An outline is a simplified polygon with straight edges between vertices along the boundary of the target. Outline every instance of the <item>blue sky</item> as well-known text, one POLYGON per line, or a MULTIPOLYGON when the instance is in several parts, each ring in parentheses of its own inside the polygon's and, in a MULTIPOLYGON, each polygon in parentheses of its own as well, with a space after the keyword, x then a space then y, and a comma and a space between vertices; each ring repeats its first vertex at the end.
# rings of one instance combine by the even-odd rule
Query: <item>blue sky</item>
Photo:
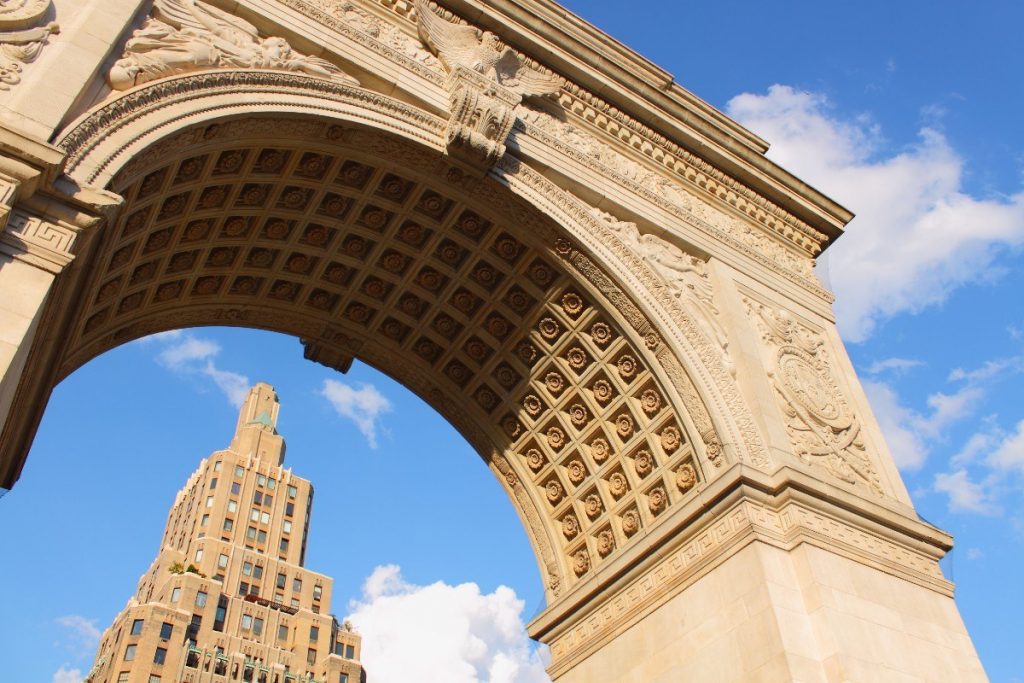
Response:
MULTIPOLYGON (((676 75, 676 80, 774 143, 769 155, 859 214, 820 269, 837 293, 841 329, 921 516, 954 534, 958 545, 942 566, 957 583, 957 601, 992 681, 1024 680, 1016 652, 1024 626, 1022 475, 1024 471, 1024 200, 1023 53, 1019 36, 1024 4, 998 1, 631 3, 573 0, 567 6, 676 75)), ((359 615, 366 633, 386 632, 401 656, 471 672, 436 680, 530 683, 545 680, 519 626, 541 607, 541 584, 526 538, 511 505, 480 460, 445 421, 396 383, 358 363, 346 377, 304 361, 298 340, 258 331, 204 329, 125 346, 93 361, 66 380, 54 394, 22 479, 0 502, 0 524, 9 556, 33 558, 28 573, 20 561, 0 564, 0 585, 6 586, 0 641, 9 680, 69 682, 90 665, 97 634, 122 606, 155 552, 172 497, 202 457, 229 442, 239 387, 261 379, 277 386, 283 402, 279 427, 289 442, 288 464, 318 487, 307 565, 336 577, 335 613, 359 615), (397 620, 445 634, 426 649, 414 630, 392 628, 397 620), (466 633, 475 633, 486 646, 471 656, 465 654, 466 633), (452 617, 445 623, 427 621, 441 604, 452 617)))

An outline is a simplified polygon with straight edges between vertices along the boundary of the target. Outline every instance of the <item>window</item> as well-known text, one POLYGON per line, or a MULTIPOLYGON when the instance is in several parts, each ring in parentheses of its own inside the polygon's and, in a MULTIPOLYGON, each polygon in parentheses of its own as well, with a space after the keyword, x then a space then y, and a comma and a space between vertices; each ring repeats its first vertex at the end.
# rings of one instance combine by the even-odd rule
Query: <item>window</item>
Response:
POLYGON ((240 477, 244 476, 245 471, 243 467, 239 465, 240 466, 236 466, 235 471, 235 475, 236 477, 240 477))
POLYGON ((210 509, 213 505, 214 499, 214 495, 213 497, 212 495, 207 497, 206 502, 206 507, 210 509))
POLYGON ((322 585, 314 585, 313 592, 313 600, 320 600, 322 596, 322 585))
POLYGON ((198 548, 195 554, 195 562, 201 562, 203 557, 203 548, 198 548))
POLYGON ((153 659, 154 663, 162 665, 165 661, 167 652, 166 648, 157 647, 155 651, 153 659))
POLYGON ((144 619, 135 619, 132 624, 130 635, 136 636, 141 634, 144 622, 144 619))
POLYGON ((148 681, 148 683, 161 683, 161 677, 158 675, 154 674, 150 674, 148 681))
POLYGON ((268 493, 264 495, 264 500, 263 505, 266 506, 272 506, 273 500, 273 499, 272 495, 268 493))
POLYGON ((319 630, 318 626, 312 625, 310 626, 309 639, 311 643, 317 642, 319 637, 319 630))
POLYGON ((179 601, 181 591, 181 587, 173 587, 171 594, 170 602, 175 603, 179 601))
POLYGON ((267 532, 260 529, 257 533, 258 538, 257 539, 258 543, 266 543, 267 537, 267 532))
POLYGON ((242 573, 246 576, 251 576, 252 574, 253 566, 251 562, 245 561, 242 567, 242 573))
POLYGON ((263 572, 263 567, 258 564, 254 566, 253 575, 254 578, 258 579, 262 578, 263 572))
POLYGON ((253 508, 250 513, 250 517, 251 521, 258 522, 260 518, 260 512, 257 508, 253 508))
POLYGON ((217 485, 218 479, 213 477, 210 481, 209 491, 210 490, 215 490, 217 485))
POLYGON ((292 590, 295 592, 301 592, 302 588, 302 580, 296 577, 293 581, 293 586, 292 590))
POLYGON ((206 606, 208 596, 206 592, 202 591, 198 591, 196 595, 195 602, 195 606, 201 608, 206 606))
POLYGON ((135 657, 136 649, 136 644, 131 644, 126 646, 124 657, 124 661, 133 661, 135 657))
POLYGON ((120 672, 118 676, 117 683, 128 683, 129 677, 130 672, 120 672))
POLYGON ((293 516, 294 512, 294 504, 290 502, 286 504, 285 514, 290 517, 293 516))
POLYGON ((278 573, 276 583, 277 588, 284 589, 286 584, 286 575, 283 573, 278 573))
POLYGON ((299 608, 300 604, 298 598, 297 598, 292 597, 290 601, 290 606, 294 608, 299 608))
POLYGON ((270 514, 267 512, 262 512, 261 515, 261 522, 265 524, 269 524, 270 520, 270 514))
POLYGON ((267 485, 267 478, 265 475, 261 474, 257 474, 257 484, 262 487, 267 485))
POLYGON ((241 582, 239 589, 239 595, 243 596, 247 594, 249 589, 249 584, 246 582, 241 582))
POLYGON ((213 629, 219 632, 223 631, 224 624, 228 603, 228 598, 222 594, 218 599, 218 605, 215 614, 215 619, 213 629))
POLYGON ((250 591, 248 592, 252 595, 254 595, 258 596, 259 594, 259 585, 253 583, 250 587, 250 591))
POLYGON ((287 551, 289 546, 289 542, 287 538, 282 538, 279 545, 280 549, 281 552, 285 552, 287 551))
POLYGON ((222 553, 218 557, 218 568, 226 568, 228 563, 228 559, 229 559, 227 555, 222 553))
POLYGON ((228 512, 233 513, 237 511, 237 501, 233 500, 229 500, 228 507, 228 512))
POLYGON ((256 529, 257 528, 249 526, 246 534, 248 539, 254 540, 256 537, 256 529))
POLYGON ((346 652, 345 657, 348 659, 355 659, 354 646, 349 643, 346 647, 346 652))
POLYGON ((270 490, 274 490, 276 487, 276 480, 273 478, 268 478, 267 486, 270 490))
POLYGON ((240 492, 241 487, 239 482, 233 482, 231 486, 231 493, 234 495, 238 495, 240 492))
POLYGON ((217 472, 221 471, 222 463, 221 461, 215 461, 213 469, 216 473, 217 472))
POLYGON ((229 532, 233 530, 233 520, 229 518, 225 518, 223 526, 223 530, 229 532))
POLYGON ((264 620, 260 618, 255 618, 253 624, 253 634, 257 636, 262 634, 264 624, 264 620))
POLYGON ((317 656, 317 651, 313 648, 309 648, 307 652, 307 663, 311 666, 315 664, 317 656))
POLYGON ((287 639, 288 633, 288 625, 279 625, 277 638, 282 641, 287 639))
POLYGON ((297 490, 295 486, 293 486, 289 485, 287 489, 289 498, 292 499, 296 498, 297 494, 297 490))
POLYGON ((166 622, 161 624, 160 637, 163 640, 169 640, 173 632, 173 624, 166 622))
POLYGON ((241 629, 247 631, 251 630, 253 621, 253 617, 248 614, 243 614, 241 618, 241 629))
POLYGON ((208 524, 209 520, 209 514, 204 514, 201 519, 200 526, 205 526, 208 524))
POLYGON ((263 500, 263 493, 259 491, 255 491, 253 496, 253 500, 256 505, 261 505, 263 500))
POLYGON ((344 673, 340 673, 339 678, 339 683, 349 683, 349 678, 348 674, 343 672, 344 673))
POLYGON ((286 533, 290 533, 292 529, 292 522, 289 520, 285 520, 283 523, 283 532, 286 533))

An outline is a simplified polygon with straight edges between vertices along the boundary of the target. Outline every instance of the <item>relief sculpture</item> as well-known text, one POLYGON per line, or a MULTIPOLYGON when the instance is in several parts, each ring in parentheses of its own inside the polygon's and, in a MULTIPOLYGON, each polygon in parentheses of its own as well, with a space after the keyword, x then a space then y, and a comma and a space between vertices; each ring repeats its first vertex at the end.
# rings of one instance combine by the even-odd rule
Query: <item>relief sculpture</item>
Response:
POLYGON ((725 367, 734 375, 734 366, 728 350, 728 337, 719 319, 719 310, 714 301, 714 292, 705 261, 683 251, 673 244, 655 235, 640 233, 635 223, 620 221, 612 215, 595 208, 593 213, 615 231, 624 244, 634 250, 644 261, 648 262, 677 298, 681 299, 684 306, 694 317, 701 330, 718 351, 725 367))
POLYGON ((774 389, 780 400, 790 438, 798 457, 808 465, 822 466, 832 475, 850 484, 867 487, 876 495, 882 494, 879 476, 867 452, 860 422, 843 396, 829 361, 822 336, 798 323, 789 313, 746 299, 749 313, 761 331, 762 339, 771 350, 768 371, 774 389))
POLYGON ((0 0, 0 91, 8 90, 21 81, 23 65, 33 62, 38 58, 51 35, 59 33, 59 26, 55 21, 41 25, 51 5, 51 0, 0 0))
POLYGON ((113 89, 122 90, 159 78, 206 68, 244 68, 282 70, 301 73, 350 85, 358 85, 358 81, 327 60, 299 53, 282 37, 263 38, 252 24, 197 0, 156 0, 152 15, 127 43, 124 56, 114 64, 108 77, 113 89))

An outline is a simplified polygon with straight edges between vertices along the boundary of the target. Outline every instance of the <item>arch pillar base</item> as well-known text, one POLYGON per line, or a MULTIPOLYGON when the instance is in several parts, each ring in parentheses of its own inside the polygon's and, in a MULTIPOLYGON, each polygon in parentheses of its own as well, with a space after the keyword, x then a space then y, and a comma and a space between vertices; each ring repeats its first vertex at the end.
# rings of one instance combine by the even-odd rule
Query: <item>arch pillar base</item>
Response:
POLYGON ((548 671, 558 683, 612 680, 622 683, 696 681, 880 681, 884 680, 983 681, 987 679, 953 600, 952 586, 942 575, 937 562, 951 547, 951 537, 887 504, 855 499, 801 474, 784 469, 771 478, 738 465, 709 487, 689 511, 681 510, 672 535, 652 540, 645 555, 614 566, 538 616, 530 625, 531 636, 551 645, 552 661, 548 671))

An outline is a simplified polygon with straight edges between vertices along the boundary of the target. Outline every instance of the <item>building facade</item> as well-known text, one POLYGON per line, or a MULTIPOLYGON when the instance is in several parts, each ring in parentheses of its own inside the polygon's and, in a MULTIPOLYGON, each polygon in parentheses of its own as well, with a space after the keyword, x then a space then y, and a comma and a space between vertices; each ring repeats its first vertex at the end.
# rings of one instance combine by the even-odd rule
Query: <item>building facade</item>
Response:
POLYGON ((94 667, 86 678, 86 683, 197 683, 231 681, 262 683, 361 683, 365 678, 360 662, 360 637, 346 624, 341 624, 330 614, 332 578, 303 567, 314 487, 283 466, 286 444, 275 428, 280 403, 272 386, 257 383, 243 403, 232 444, 203 460, 174 499, 157 557, 140 579, 135 593, 102 636, 94 667))

